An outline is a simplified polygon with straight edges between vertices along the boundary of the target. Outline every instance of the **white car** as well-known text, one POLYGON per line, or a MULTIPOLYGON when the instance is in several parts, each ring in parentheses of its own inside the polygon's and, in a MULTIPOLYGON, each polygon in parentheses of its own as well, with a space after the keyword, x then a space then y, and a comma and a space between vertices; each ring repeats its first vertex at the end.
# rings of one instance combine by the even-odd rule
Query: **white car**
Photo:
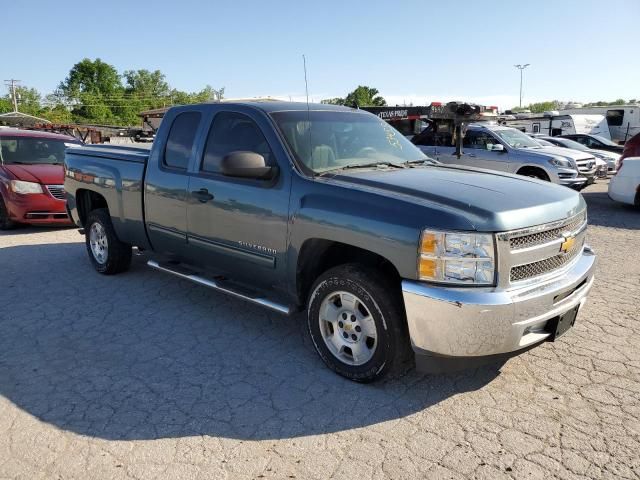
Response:
POLYGON ((630 157, 624 159, 616 175, 613 176, 609 184, 608 195, 612 200, 633 205, 640 207, 640 157, 630 157))

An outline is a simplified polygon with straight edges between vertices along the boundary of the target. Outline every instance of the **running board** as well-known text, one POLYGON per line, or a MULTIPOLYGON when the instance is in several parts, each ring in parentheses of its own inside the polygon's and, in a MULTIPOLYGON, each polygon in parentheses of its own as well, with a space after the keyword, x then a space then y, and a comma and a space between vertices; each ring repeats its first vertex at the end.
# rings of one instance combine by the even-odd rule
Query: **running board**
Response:
MULTIPOLYGON (((149 260, 147 265, 153 268, 193 282, 232 296, 276 311, 282 314, 290 315, 292 311, 290 307, 280 304, 274 302, 264 298, 250 296, 231 289, 214 280, 207 279, 192 273, 183 273, 158 263, 157 261, 149 260)), ((180 268, 177 264, 176 268, 180 268)))

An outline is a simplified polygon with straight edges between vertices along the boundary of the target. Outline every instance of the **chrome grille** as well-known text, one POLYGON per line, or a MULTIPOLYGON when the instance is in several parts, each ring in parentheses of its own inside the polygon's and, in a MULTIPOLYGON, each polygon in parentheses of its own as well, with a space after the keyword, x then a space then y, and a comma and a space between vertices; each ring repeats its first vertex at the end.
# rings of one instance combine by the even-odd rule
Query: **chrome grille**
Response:
POLYGON ((513 282, 543 275, 566 265, 578 255, 582 251, 584 244, 584 237, 582 237, 573 248, 566 253, 559 254, 546 259, 518 266, 512 267, 510 273, 510 281, 513 282))
POLYGON ((583 213, 567 221, 567 223, 558 227, 542 231, 510 238, 509 243, 512 250, 522 249, 540 245, 562 238, 564 233, 577 231, 586 221, 586 213, 583 213))
POLYGON ((61 200, 65 200, 66 196, 63 185, 46 185, 47 189, 52 196, 57 199, 61 200))

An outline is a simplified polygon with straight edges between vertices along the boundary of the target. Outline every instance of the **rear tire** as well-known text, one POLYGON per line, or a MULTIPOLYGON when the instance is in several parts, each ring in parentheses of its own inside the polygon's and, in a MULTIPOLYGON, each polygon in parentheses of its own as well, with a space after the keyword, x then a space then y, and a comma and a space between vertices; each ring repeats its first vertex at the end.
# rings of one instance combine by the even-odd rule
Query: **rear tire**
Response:
POLYGON ((14 228, 18 225, 10 219, 8 210, 4 202, 4 200, 0 195, 0 230, 9 230, 14 228))
POLYGON ((132 250, 131 246, 124 243, 119 240, 112 225, 111 218, 107 209, 97 209, 90 212, 85 223, 85 241, 87 250, 90 260, 97 271, 102 274, 108 275, 120 273, 129 269, 132 257, 132 250))
POLYGON ((317 352, 328 367, 343 377, 359 382, 370 382, 386 376, 400 376, 412 366, 413 354, 410 345, 406 317, 399 292, 375 270, 354 264, 347 264, 330 269, 319 277, 312 288, 308 302, 307 315, 308 330, 317 352))

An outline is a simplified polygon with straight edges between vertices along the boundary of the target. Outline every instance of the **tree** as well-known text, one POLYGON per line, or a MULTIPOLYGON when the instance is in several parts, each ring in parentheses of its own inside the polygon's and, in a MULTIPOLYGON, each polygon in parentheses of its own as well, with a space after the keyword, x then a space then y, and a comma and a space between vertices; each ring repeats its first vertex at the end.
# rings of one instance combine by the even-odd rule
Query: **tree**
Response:
POLYGON ((527 108, 533 113, 542 113, 546 111, 558 110, 561 106, 561 102, 556 100, 552 101, 548 101, 530 104, 527 108))
POLYGON ((364 86, 358 86, 355 90, 349 93, 344 99, 339 97, 322 100, 321 103, 325 104, 329 104, 353 106, 355 105, 360 106, 386 106, 387 104, 385 99, 379 95, 379 91, 375 88, 364 86))
POLYGON ((99 59, 93 60, 86 58, 75 64, 71 69, 68 77, 60 84, 60 88, 65 95, 69 98, 78 98, 82 94, 90 94, 105 97, 122 92, 123 88, 121 82, 120 76, 115 68, 99 59))
POLYGON ((155 99, 168 96, 170 89, 164 75, 159 69, 152 72, 148 70, 142 69, 140 70, 129 70, 124 72, 123 76, 126 82, 125 92, 133 96, 155 99))
POLYGON ((115 68, 99 59, 93 60, 85 58, 72 67, 67 78, 60 84, 59 88, 70 104, 74 105, 72 113, 75 120, 79 122, 102 123, 122 123, 120 118, 125 102, 123 96, 124 91, 120 76, 115 68))
POLYGON ((386 106, 386 102, 384 98, 379 95, 379 91, 375 88, 364 86, 358 86, 354 91, 348 94, 345 98, 345 105, 372 106, 386 106))
POLYGON ((344 105, 345 100, 344 99, 339 97, 334 97, 336 98, 333 98, 321 100, 321 103, 324 104, 340 105, 344 105))

